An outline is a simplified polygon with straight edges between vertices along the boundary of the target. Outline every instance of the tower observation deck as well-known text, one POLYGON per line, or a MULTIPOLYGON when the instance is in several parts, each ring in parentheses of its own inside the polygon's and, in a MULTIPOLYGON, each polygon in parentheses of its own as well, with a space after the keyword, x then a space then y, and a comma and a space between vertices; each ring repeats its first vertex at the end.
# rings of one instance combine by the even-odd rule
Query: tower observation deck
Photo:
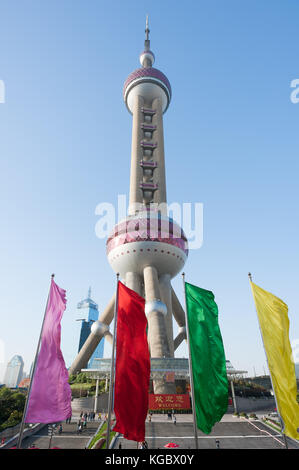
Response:
MULTIPOLYGON (((128 216, 117 224, 108 238, 106 248, 108 260, 113 270, 120 275, 121 280, 125 285, 145 298, 145 311, 148 322, 148 340, 151 358, 173 358, 176 349, 186 337, 185 318, 184 311, 171 285, 171 280, 182 270, 188 255, 188 243, 182 228, 167 215, 166 183, 164 145, 163 116, 170 104, 172 93, 168 78, 158 69, 153 67, 156 58, 150 48, 148 19, 146 23, 144 48, 140 55, 141 67, 131 72, 124 84, 123 91, 124 102, 132 118, 132 133, 130 189, 128 216), (179 327, 179 335, 173 339, 173 316, 179 327)), ((82 368, 104 335, 109 339, 109 324, 113 321, 115 294, 99 319, 92 326, 90 334, 71 367, 70 373, 74 373, 82 368)), ((154 393, 175 393, 174 384, 159 380, 155 380, 154 385, 154 393)))

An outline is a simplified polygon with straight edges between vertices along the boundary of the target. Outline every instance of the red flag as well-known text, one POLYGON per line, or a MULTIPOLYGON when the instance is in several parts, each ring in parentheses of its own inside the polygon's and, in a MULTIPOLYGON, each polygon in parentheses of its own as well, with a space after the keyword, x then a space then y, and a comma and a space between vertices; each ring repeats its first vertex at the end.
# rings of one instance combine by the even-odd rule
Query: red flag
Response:
POLYGON ((146 332, 147 322, 144 310, 145 300, 135 292, 120 282, 118 284, 118 306, 117 327, 116 350, 115 387, 115 391, 114 410, 116 418, 116 424, 113 430, 123 434, 126 439, 132 440, 140 442, 145 440, 145 422, 148 410, 148 394, 150 375, 150 358, 146 332))

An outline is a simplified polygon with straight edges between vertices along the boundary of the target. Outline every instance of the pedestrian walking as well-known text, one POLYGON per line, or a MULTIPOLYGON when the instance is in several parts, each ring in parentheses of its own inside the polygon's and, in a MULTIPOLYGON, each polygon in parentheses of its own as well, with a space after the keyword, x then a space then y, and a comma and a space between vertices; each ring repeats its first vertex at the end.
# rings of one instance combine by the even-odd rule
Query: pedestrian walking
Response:
POLYGON ((173 420, 174 425, 176 425, 176 415, 175 417, 174 415, 173 420))

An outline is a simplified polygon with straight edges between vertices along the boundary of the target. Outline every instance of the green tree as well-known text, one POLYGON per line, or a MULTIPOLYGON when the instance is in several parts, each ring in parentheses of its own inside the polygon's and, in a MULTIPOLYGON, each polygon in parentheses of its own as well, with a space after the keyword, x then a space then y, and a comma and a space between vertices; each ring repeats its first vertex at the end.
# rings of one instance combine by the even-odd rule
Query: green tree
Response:
POLYGON ((9 426, 13 426, 19 422, 22 418, 26 397, 23 393, 13 391, 5 387, 0 389, 0 425, 2 429, 9 426))

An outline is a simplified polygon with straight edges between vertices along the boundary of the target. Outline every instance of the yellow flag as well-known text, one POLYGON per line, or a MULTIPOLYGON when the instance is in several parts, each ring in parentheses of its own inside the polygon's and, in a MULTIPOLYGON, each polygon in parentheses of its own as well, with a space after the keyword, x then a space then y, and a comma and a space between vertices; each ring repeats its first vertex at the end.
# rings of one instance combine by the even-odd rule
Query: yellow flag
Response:
POLYGON ((270 293, 262 289, 254 283, 250 282, 254 298, 265 350, 267 356, 269 369, 276 398, 278 411, 284 423, 284 427, 283 432, 290 437, 295 439, 299 439, 299 405, 296 398, 297 394, 297 388, 294 363, 292 357, 292 352, 289 339, 289 328, 288 307, 282 300, 270 293))

